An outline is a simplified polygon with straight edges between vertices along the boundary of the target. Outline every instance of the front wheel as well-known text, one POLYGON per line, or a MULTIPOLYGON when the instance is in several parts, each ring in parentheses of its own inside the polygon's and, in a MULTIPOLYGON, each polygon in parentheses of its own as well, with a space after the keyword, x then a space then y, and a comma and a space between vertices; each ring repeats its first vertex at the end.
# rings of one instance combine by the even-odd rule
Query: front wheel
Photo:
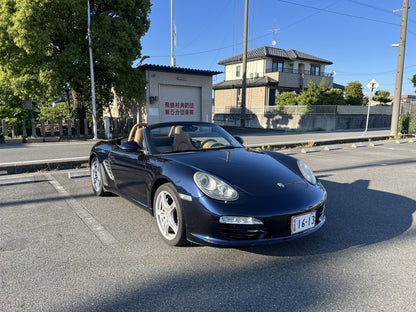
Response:
POLYGON ((90 173, 93 191, 94 191, 95 195, 100 196, 104 196, 105 194, 104 188, 103 185, 103 179, 102 172, 100 166, 99 160, 95 157, 94 157, 91 162, 90 169, 90 173))
POLYGON ((175 188, 172 183, 166 183, 159 187, 156 192, 154 202, 154 214, 159 232, 166 243, 173 246, 179 246, 187 243, 186 237, 185 224, 182 206, 175 188))

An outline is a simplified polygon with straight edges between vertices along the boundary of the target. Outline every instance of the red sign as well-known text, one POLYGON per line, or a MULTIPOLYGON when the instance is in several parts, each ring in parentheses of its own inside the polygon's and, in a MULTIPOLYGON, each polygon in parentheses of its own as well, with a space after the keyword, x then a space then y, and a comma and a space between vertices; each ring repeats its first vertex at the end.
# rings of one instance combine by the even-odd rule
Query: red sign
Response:
POLYGON ((168 115, 194 115, 194 103, 190 102, 191 103, 185 102, 165 102, 165 114, 168 115))

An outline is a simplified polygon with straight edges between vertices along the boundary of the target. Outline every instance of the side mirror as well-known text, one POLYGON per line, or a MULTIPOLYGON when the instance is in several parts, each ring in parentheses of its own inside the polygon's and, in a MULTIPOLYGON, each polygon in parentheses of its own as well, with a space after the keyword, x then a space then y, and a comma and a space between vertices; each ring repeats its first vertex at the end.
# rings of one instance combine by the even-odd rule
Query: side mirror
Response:
POLYGON ((134 141, 129 141, 125 142, 120 145, 120 149, 124 150, 125 151, 136 151, 143 148, 136 142, 134 141))
POLYGON ((244 142, 243 138, 242 138, 239 136, 235 136, 234 138, 241 144, 245 143, 244 142))

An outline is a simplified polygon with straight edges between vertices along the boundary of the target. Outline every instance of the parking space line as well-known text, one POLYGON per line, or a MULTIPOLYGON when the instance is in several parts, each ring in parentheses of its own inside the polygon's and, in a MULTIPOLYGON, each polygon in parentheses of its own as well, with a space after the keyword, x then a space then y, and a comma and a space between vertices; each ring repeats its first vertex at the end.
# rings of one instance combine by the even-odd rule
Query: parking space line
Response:
POLYGON ((85 208, 74 198, 66 191, 58 181, 53 178, 51 174, 45 174, 49 182, 62 197, 65 197, 65 200, 71 208, 84 223, 94 234, 101 242, 104 245, 112 245, 118 243, 114 236, 105 229, 85 208))

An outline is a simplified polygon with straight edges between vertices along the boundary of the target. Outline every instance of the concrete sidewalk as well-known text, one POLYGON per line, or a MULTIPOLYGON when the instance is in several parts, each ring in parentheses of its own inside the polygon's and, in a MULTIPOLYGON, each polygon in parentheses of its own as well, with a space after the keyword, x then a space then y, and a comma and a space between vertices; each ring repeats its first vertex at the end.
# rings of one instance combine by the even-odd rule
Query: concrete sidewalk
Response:
POLYGON ((247 133, 245 129, 239 130, 238 129, 229 131, 234 135, 240 135, 244 140, 246 146, 251 147, 271 146, 283 148, 286 147, 293 147, 301 145, 320 145, 340 143, 373 141, 378 140, 384 140, 390 138, 390 129, 379 129, 369 130, 364 134, 364 130, 351 130, 327 132, 325 131, 296 133, 298 132, 285 132, 277 133, 273 131, 264 130, 259 132, 253 131, 247 133))
MULTIPOLYGON (((0 175, 30 172, 45 170, 84 168, 88 166, 88 159, 91 148, 97 141, 80 141, 48 143, 0 144, 0 175)), ((244 145, 248 147, 271 147, 288 148, 305 145, 311 146, 353 142, 364 142, 382 140, 390 138, 390 129, 378 129, 370 130, 363 136, 363 130, 333 131, 335 132, 307 132, 303 133, 289 132, 282 132, 274 130, 260 129, 225 128, 230 134, 241 136, 244 140, 244 145)))

